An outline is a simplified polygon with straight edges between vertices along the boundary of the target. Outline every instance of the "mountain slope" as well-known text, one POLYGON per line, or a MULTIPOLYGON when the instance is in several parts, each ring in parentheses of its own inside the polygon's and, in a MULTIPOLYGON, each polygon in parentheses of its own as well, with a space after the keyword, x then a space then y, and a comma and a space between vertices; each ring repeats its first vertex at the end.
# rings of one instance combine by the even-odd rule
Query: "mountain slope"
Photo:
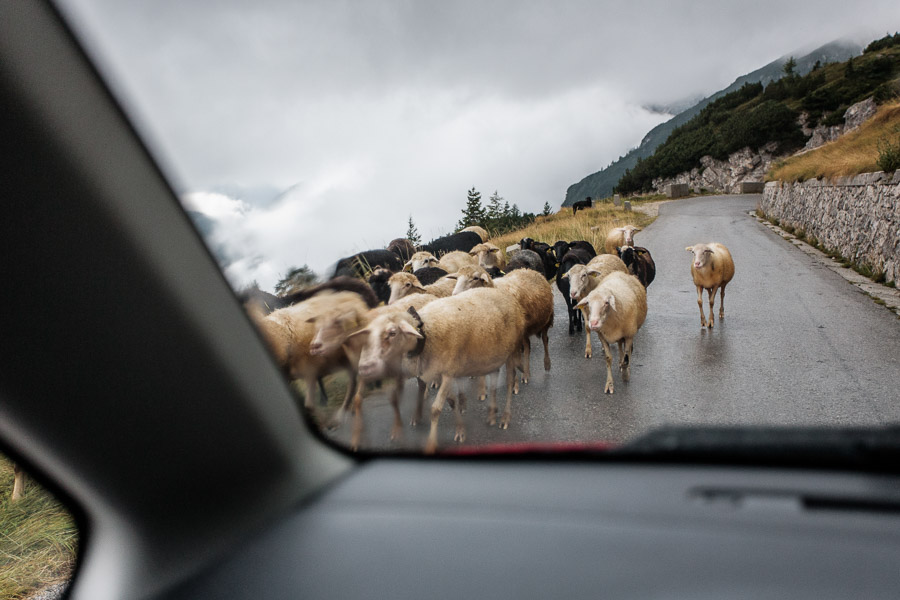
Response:
MULTIPOLYGON (((784 76, 783 67, 789 57, 785 56, 738 78, 726 88, 702 100, 690 108, 650 130, 637 147, 601 171, 591 174, 568 188, 563 206, 568 206, 586 197, 601 198, 611 195, 614 187, 627 170, 635 166, 639 158, 645 159, 652 155, 656 148, 666 140, 674 129, 686 123, 699 114, 701 110, 712 102, 727 94, 738 90, 748 83, 761 83, 765 85, 784 76)), ((795 58, 796 63, 795 72, 802 75, 808 73, 816 63, 841 62, 862 53, 862 46, 854 42, 839 40, 825 45, 799 58, 795 58)))

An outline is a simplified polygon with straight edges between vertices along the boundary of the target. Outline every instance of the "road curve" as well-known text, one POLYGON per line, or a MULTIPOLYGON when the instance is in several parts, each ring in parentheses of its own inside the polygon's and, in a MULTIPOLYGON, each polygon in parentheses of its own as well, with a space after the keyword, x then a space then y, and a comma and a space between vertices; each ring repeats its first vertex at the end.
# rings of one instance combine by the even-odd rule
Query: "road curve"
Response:
MULTIPOLYGON (((568 336, 565 306, 555 284, 556 324, 549 337, 553 369, 544 374, 540 344, 533 344, 531 381, 514 400, 510 428, 504 431, 486 426, 486 405, 470 398, 466 418, 469 444, 534 441, 625 441, 662 424, 772 425, 879 425, 900 420, 900 319, 854 287, 746 214, 757 205, 758 195, 699 197, 661 205, 659 218, 636 237, 636 243, 649 249, 657 266, 657 277, 648 290, 648 318, 635 339, 631 382, 626 385, 616 371, 614 395, 604 395, 605 364, 601 347, 594 337, 594 358, 583 357, 584 333, 568 336), (706 241, 722 242, 732 251, 737 271, 726 292, 726 317, 710 331, 701 329, 687 246, 706 241)), ((407 427, 401 441, 389 443, 390 407, 382 394, 365 402, 366 430, 363 447, 375 449, 421 449, 428 430, 427 420, 416 428, 407 427)), ((441 418, 440 445, 453 446, 453 418, 447 407, 441 418)), ((401 408, 406 421, 412 410, 411 382, 401 408)), ((333 434, 335 440, 347 441, 350 423, 333 434)))

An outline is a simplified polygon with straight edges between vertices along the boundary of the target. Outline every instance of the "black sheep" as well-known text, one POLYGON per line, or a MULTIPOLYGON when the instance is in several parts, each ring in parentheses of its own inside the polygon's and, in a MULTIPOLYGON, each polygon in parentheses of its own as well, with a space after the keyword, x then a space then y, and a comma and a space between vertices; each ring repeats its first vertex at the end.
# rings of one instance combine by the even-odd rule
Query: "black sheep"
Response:
POLYGON ((569 248, 577 248, 583 250, 588 253, 591 258, 597 256, 597 252, 591 243, 583 240, 578 240, 569 242, 569 248))
POLYGON ((355 277, 339 276, 317 285, 309 287, 294 293, 281 297, 281 300, 288 306, 301 302, 323 291, 348 291, 356 293, 363 299, 369 308, 374 308, 380 303, 371 287, 366 283, 355 277))
POLYGON ((358 253, 352 256, 343 258, 338 261, 334 272, 333 277, 346 276, 364 278, 366 274, 372 271, 379 266, 386 268, 394 272, 401 271, 404 264, 396 253, 385 249, 371 250, 358 253))
POLYGON ((586 197, 586 199, 582 201, 575 202, 572 206, 573 210, 573 217, 579 209, 586 209, 592 207, 592 200, 590 197, 586 197))
POLYGON ((630 273, 636 276, 646 289, 655 278, 655 264, 648 250, 643 247, 637 247, 626 246, 617 248, 618 254, 627 267, 630 273))
POLYGON ((428 243, 418 247, 418 251, 429 252, 439 258, 444 254, 454 251, 458 251, 469 252, 472 248, 478 244, 483 243, 480 234, 470 231, 465 231, 435 239, 428 243))
POLYGON ((448 274, 446 270, 438 267, 424 267, 414 271, 413 275, 420 281, 423 286, 432 284, 442 277, 448 274))
POLYGON ((388 269, 379 267, 372 272, 367 279, 368 284, 372 289, 379 301, 387 305, 391 292, 388 281, 393 272, 388 269))
POLYGON ((563 257, 559 266, 556 277, 556 284, 566 303, 569 321, 569 334, 571 335, 578 331, 582 331, 583 327, 583 317, 581 311, 575 307, 575 304, 570 296, 570 286, 569 279, 563 276, 574 266, 578 264, 587 264, 592 258, 585 250, 578 248, 571 248, 563 257))
POLYGON ((534 270, 539 273, 544 274, 543 262, 540 256, 534 251, 525 249, 521 249, 512 254, 507 263, 506 271, 507 273, 517 269, 525 268, 534 270))
POLYGON ((416 252, 415 246, 406 238, 398 238, 391 241, 388 245, 386 249, 393 252, 399 256, 403 263, 409 261, 411 256, 416 252))
POLYGON ((556 274, 558 263, 551 247, 547 244, 543 242, 538 242, 530 238, 523 238, 519 243, 521 249, 534 251, 540 258, 542 262, 542 267, 541 271, 549 282, 556 274))

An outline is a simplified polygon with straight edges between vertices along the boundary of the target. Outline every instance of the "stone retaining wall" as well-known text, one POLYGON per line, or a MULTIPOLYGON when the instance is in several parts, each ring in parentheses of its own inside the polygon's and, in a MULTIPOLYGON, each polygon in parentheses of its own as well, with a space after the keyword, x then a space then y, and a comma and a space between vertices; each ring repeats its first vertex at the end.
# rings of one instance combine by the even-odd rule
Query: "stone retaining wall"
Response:
POLYGON ((798 183, 769 182, 765 186, 760 206, 769 218, 777 218, 780 222, 805 231, 808 236, 813 236, 825 247, 860 265, 867 266, 876 272, 884 272, 887 282, 900 280, 900 169, 892 175, 881 172, 864 174, 854 177, 840 178, 835 181, 814 180, 798 183))

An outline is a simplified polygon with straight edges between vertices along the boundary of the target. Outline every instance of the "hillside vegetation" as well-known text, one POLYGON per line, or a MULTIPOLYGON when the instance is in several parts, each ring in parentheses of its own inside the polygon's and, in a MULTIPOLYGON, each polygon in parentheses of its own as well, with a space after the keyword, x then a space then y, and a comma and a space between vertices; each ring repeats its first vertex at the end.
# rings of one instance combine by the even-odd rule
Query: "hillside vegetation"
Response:
POLYGON ((855 130, 834 141, 814 150, 792 157, 775 165, 766 176, 766 180, 777 180, 795 182, 810 179, 842 177, 883 170, 894 170, 898 167, 889 160, 891 156, 900 154, 900 102, 894 102, 890 104, 881 106, 875 116, 855 130))
POLYGON ((843 114, 849 106, 868 97, 874 97, 876 102, 883 103, 897 96, 900 89, 900 34, 873 41, 862 55, 841 63, 819 65, 804 76, 796 74, 791 60, 785 64, 785 77, 764 86, 760 83, 749 84, 712 102, 690 121, 674 130, 667 140, 647 160, 641 160, 619 180, 615 191, 625 194, 651 191, 653 178, 673 177, 700 165, 700 158, 707 155, 723 160, 731 153, 748 146, 754 150, 771 142, 777 145, 776 152, 785 153, 801 148, 806 140, 799 123, 800 113, 806 113, 809 127, 843 123, 843 114))

